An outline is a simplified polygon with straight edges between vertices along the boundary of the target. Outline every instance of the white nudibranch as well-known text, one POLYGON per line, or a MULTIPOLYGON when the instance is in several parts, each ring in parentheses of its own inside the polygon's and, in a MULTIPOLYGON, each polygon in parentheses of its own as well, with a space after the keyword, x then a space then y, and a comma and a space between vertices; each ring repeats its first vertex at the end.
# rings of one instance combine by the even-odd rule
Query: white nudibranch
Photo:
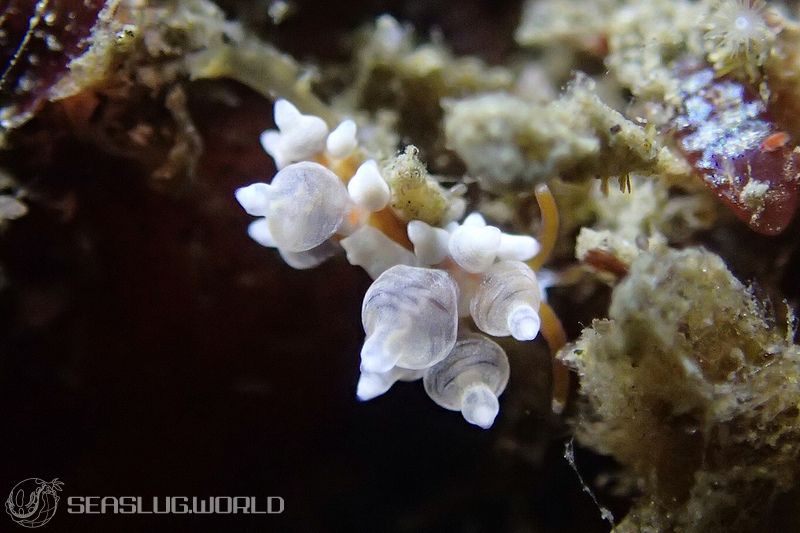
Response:
MULTIPOLYGON (((424 377, 425 389, 433 400, 447 409, 460 410, 469 422, 485 429, 491 426, 499 410, 498 398, 508 381, 508 361, 503 350, 488 338, 470 331, 469 316, 480 331, 493 336, 511 336, 520 341, 535 339, 540 329, 539 307, 543 297, 536 275, 525 263, 541 252, 539 242, 531 236, 507 234, 488 224, 478 212, 466 216, 461 224, 449 221, 444 228, 395 216, 394 207, 388 207, 393 193, 375 159, 364 159, 365 151, 359 148, 355 121, 345 120, 330 133, 321 118, 303 114, 287 100, 278 100, 273 107, 277 129, 264 132, 260 140, 279 170, 270 183, 257 183, 238 189, 234 195, 247 213, 258 218, 249 224, 248 235, 262 246, 276 248, 286 263, 297 269, 313 268, 343 250, 349 263, 360 266, 375 280, 366 293, 362 304, 362 321, 366 336, 361 352, 360 376, 355 394, 363 402, 385 393, 396 381, 413 381, 424 377)), ((463 211, 462 198, 452 194, 450 211, 463 211)))
POLYGON ((365 295, 362 308, 362 320, 366 337, 361 353, 362 368, 370 372, 386 372, 395 366, 408 369, 424 369, 444 359, 455 344, 458 324, 457 305, 458 288, 450 275, 446 271, 398 265, 381 274, 372 284, 365 295))
POLYGON ((541 301, 541 293, 535 273, 524 263, 517 261, 502 261, 492 266, 486 273, 471 301, 470 310, 476 325, 481 331, 494 336, 511 336, 520 341, 532 340, 538 335, 540 326, 539 308, 541 301))
POLYGON ((505 389, 510 374, 508 359, 503 349, 498 345, 482 335, 471 334, 459 338, 450 354, 442 361, 427 370, 423 378, 424 388, 431 399, 439 405, 450 410, 461 411, 466 421, 485 429, 491 427, 499 411, 498 397, 505 389))

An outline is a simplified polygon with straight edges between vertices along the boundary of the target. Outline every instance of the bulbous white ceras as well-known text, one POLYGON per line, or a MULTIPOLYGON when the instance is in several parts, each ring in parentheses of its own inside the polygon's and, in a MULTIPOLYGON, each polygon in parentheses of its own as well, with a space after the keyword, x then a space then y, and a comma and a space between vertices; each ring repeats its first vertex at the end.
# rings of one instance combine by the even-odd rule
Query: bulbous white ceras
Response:
POLYGON ((482 335, 468 335, 458 339, 452 351, 444 360, 425 371, 423 379, 425 389, 430 398, 439 405, 450 410, 461 411, 466 421, 486 429, 491 427, 499 411, 498 397, 505 389, 510 372, 508 359, 503 349, 495 343, 482 335))
POLYGON ((286 166, 275 175, 271 184, 257 183, 236 191, 236 197, 249 213, 258 216, 264 216, 267 222, 251 230, 251 236, 263 244, 272 241, 281 251, 294 253, 307 251, 322 245, 340 229, 346 216, 352 208, 352 203, 345 186, 335 174, 324 166, 311 162, 301 162, 286 166))
POLYGON ((362 370, 369 372, 387 372, 395 366, 407 369, 421 369, 429 367, 444 359, 455 344, 458 321, 457 309, 458 289, 450 275, 445 271, 401 265, 397 265, 387 270, 375 280, 365 295, 362 308, 362 322, 367 335, 361 352, 362 370))
POLYGON ((486 272, 470 303, 470 312, 477 327, 487 334, 500 337, 510 335, 521 341, 532 340, 537 336, 540 328, 539 308, 541 301, 541 293, 535 273, 526 264, 519 261, 501 261, 491 266, 486 272))

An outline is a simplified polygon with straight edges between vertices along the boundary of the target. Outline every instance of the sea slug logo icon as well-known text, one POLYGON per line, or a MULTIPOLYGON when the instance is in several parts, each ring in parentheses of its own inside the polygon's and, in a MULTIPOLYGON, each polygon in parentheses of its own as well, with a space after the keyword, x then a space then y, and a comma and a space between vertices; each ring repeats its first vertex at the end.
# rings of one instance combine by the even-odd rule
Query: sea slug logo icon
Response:
POLYGON ((42 526, 52 519, 56 511, 59 500, 59 492, 63 483, 56 478, 48 483, 39 478, 28 478, 16 484, 11 491, 6 501, 6 511, 17 524, 29 528, 36 528, 42 526))

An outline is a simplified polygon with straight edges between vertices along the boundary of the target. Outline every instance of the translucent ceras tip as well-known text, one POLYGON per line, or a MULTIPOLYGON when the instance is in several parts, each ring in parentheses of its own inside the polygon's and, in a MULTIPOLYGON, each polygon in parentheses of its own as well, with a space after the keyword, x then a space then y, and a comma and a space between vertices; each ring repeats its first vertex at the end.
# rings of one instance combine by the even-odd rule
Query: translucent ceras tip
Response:
POLYGON ((328 154, 336 158, 344 158, 351 154, 356 148, 358 144, 356 136, 357 130, 356 123, 352 120, 347 119, 341 123, 328 135, 326 145, 328 154))
POLYGON ((501 240, 501 232, 498 228, 491 226, 468 225, 463 224, 453 232, 449 241, 449 251, 452 258, 461 268, 470 273, 480 273, 486 271, 495 261, 501 240))
POLYGON ((265 218, 260 218, 250 223, 247 230, 249 237, 264 247, 276 247, 276 244, 269 228, 269 221, 265 218))
POLYGON ((362 321, 367 335, 361 352, 362 370, 370 372, 386 372, 395 366, 407 369, 422 369, 432 366, 446 357, 455 344, 458 320, 457 309, 458 290, 455 282, 446 271, 398 265, 389 269, 379 276, 367 291, 362 308, 362 321))
POLYGON ((507 327, 512 337, 521 341, 533 340, 539 333, 541 322, 538 312, 527 304, 521 304, 515 308, 509 313, 507 321, 507 327))
POLYGON ((390 189, 381 174, 377 164, 374 160, 367 160, 359 166, 355 174, 348 183, 347 189, 352 199, 360 206, 372 212, 381 210, 389 203, 390 197, 390 189))
POLYGON ((265 183, 255 183, 248 186, 237 189, 234 194, 237 200, 247 213, 253 216, 267 216, 269 213, 269 200, 270 202, 269 190, 270 186, 265 183))
POLYGON ((294 268, 300 270, 309 269, 318 266, 328 259, 336 254, 341 249, 339 245, 329 239, 316 247, 306 251, 296 252, 292 252, 277 248, 285 263, 294 268))
POLYGON ((259 244, 266 247, 277 248, 285 263, 296 269, 308 269, 313 268, 321 264, 326 260, 334 255, 340 250, 340 246, 331 240, 327 240, 318 246, 308 250, 299 252, 292 252, 282 249, 277 246, 269 228, 269 221, 265 218, 259 218, 248 225, 248 235, 259 244))
POLYGON ((498 259, 505 260, 528 261, 538 254, 541 248, 539 243, 534 237, 523 235, 513 235, 502 233, 500 243, 497 254, 498 259))
POLYGON ((443 361, 426 370, 423 379, 425 389, 430 398, 439 405, 450 410, 461 411, 466 421, 485 429, 491 427, 499 411, 498 397, 505 389, 510 373, 507 356, 501 347, 482 335, 469 335, 459 338, 450 354, 443 361))
POLYGON ((540 325, 539 308, 541 301, 541 293, 535 273, 526 264, 519 261, 502 261, 493 265, 485 274, 470 303, 470 312, 477 327, 487 334, 500 337, 510 335, 521 341, 531 340, 538 335, 540 325))
POLYGON ((328 130, 326 123, 320 118, 312 115, 304 115, 292 104, 286 100, 280 99, 274 104, 274 118, 279 131, 273 130, 268 130, 262 133, 260 138, 262 146, 273 158, 278 168, 282 168, 292 163, 309 159, 325 149, 328 130))
POLYGON ((279 171, 273 179, 270 188, 269 229, 277 246, 283 250, 290 252, 299 252, 309 250, 320 245, 336 233, 352 206, 350 198, 344 185, 335 174, 324 166, 311 162, 303 162, 290 165, 279 171))
POLYGON ((394 367, 387 372, 379 373, 362 370, 358 381, 356 394, 358 399, 362 401, 368 401, 385 393, 398 381, 414 381, 422 378, 425 370, 413 370, 394 367))
POLYGON ((407 227, 407 234, 414 247, 414 252, 421 263, 425 265, 435 265, 441 263, 447 258, 449 251, 448 245, 450 238, 450 234, 444 229, 431 226, 421 221, 415 220, 410 222, 407 227))

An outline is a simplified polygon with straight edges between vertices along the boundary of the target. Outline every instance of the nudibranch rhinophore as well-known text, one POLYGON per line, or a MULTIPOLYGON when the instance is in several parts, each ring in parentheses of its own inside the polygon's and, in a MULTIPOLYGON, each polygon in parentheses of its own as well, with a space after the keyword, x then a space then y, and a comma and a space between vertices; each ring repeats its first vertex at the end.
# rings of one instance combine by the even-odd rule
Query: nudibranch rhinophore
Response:
MULTIPOLYGON (((544 234, 541 242, 531 236, 508 234, 488 224, 478 212, 464 217, 465 203, 453 190, 447 197, 450 203, 438 227, 424 221, 403 219, 391 206, 393 191, 376 160, 368 158, 358 141, 358 128, 353 120, 345 120, 330 133, 323 119, 303 114, 287 100, 278 100, 273 108, 278 129, 265 131, 261 137, 263 148, 274 158, 278 171, 270 183, 255 183, 237 190, 235 196, 247 213, 258 218, 249 225, 248 234, 261 245, 276 248, 288 264, 299 269, 312 268, 343 250, 350 264, 361 266, 375 280, 364 297, 361 316, 366 336, 361 352, 361 373, 356 393, 359 400, 369 400, 386 392, 397 381, 424 380, 426 392, 436 403, 448 409, 461 411, 467 421, 483 428, 491 427, 499 411, 498 395, 502 394, 509 377, 509 362, 504 350, 485 335, 528 341, 537 337, 541 329, 553 352, 564 342, 563 328, 545 302, 545 295, 531 264, 538 269, 552 250, 558 224, 555 203, 545 185, 535 192, 542 210, 544 234)), ((563 408, 569 377, 558 363, 554 367, 554 408, 563 408)))

